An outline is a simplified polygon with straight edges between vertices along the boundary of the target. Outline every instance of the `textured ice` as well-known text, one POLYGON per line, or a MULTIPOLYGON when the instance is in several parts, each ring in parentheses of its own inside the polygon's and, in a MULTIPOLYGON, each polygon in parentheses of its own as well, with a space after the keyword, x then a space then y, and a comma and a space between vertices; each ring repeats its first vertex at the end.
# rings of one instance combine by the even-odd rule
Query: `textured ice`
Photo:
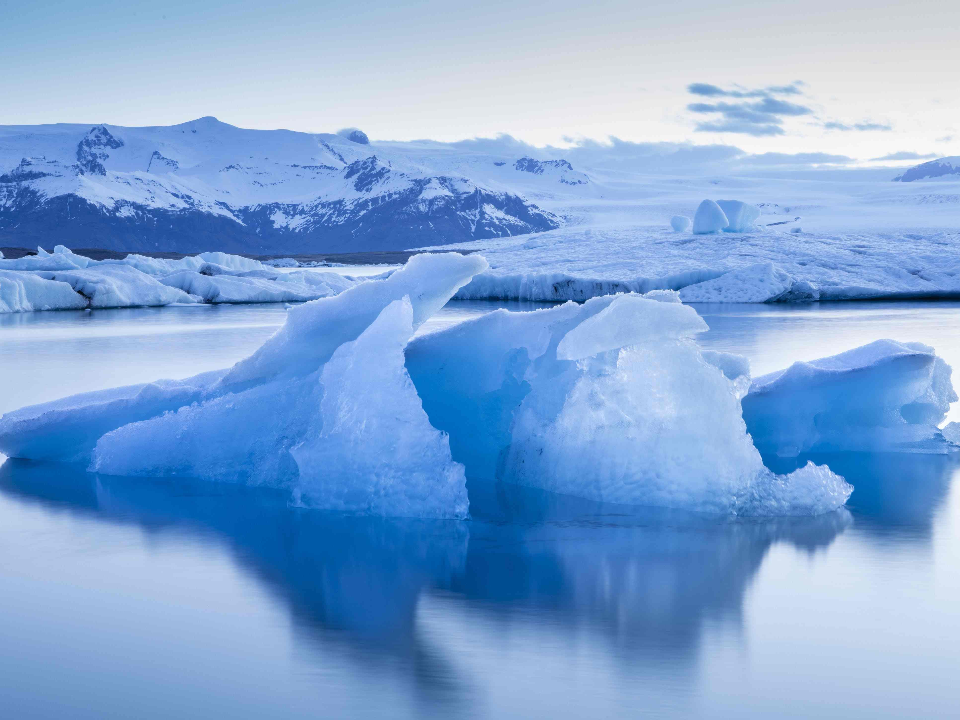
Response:
POLYGON ((738 233, 749 232, 756 229, 756 223, 762 213, 756 205, 750 204, 735 200, 717 200, 717 204, 728 220, 728 225, 723 228, 724 232, 738 233))
POLYGON ((951 383, 951 368, 928 346, 918 343, 902 343, 890 340, 880 340, 838 355, 809 362, 798 362, 786 369, 756 378, 743 402, 743 415, 755 444, 763 451, 787 457, 814 451, 890 451, 943 452, 947 447, 938 426, 945 418, 950 403, 958 399, 951 383))
POLYGON ((671 226, 675 232, 687 232, 691 227, 691 222, 690 218, 682 215, 676 215, 671 218, 671 226))
POLYGON ((112 265, 60 271, 39 271, 37 276, 50 280, 67 283, 77 293, 86 299, 90 308, 115 308, 145 306, 159 306, 177 303, 195 303, 197 299, 177 288, 169 287, 154 278, 126 265, 112 265))
MULTIPOLYGON (((118 424, 96 440, 90 468, 106 474, 152 476, 173 474, 230 482, 286 487, 311 507, 403 516, 462 517, 466 511, 464 470, 452 461, 445 437, 430 425, 403 364, 403 347, 414 331, 486 263, 481 257, 453 255, 416 256, 388 279, 360 284, 339 295, 290 309, 285 326, 253 356, 202 384, 202 389, 172 412, 156 413, 137 422, 118 424)), ((0 446, 7 447, 4 421, 0 421, 0 446)), ((89 448, 89 433, 81 443, 89 448)))
POLYGON ((0 270, 0 313, 25 312, 61 309, 84 309, 87 305, 87 299, 75 292, 70 284, 46 279, 29 273, 0 270))
POLYGON ((705 512, 750 515, 818 514, 842 506, 852 489, 829 469, 811 465, 783 477, 766 470, 746 431, 740 408, 744 363, 718 353, 706 360, 692 338, 707 327, 691 307, 633 295, 620 295, 528 313, 497 312, 412 341, 407 349, 407 365, 433 426, 449 432, 453 458, 465 464, 469 476, 495 479, 603 502, 671 507, 705 512))
POLYGON ((84 461, 101 474, 153 476, 174 475, 286 488, 305 505, 364 513, 461 518, 466 511, 464 470, 481 479, 493 478, 591 500, 741 515, 818 514, 842 505, 851 489, 828 469, 811 465, 783 477, 766 470, 746 431, 740 407, 748 369, 744 359, 722 353, 702 353, 692 339, 707 326, 671 292, 605 297, 529 313, 498 312, 407 342, 419 326, 486 264, 482 257, 454 255, 416 256, 389 278, 360 284, 338 295, 290 309, 286 325, 255 354, 227 371, 88 394, 13 412, 0 419, 0 451, 15 457, 84 461))
POLYGON ((343 511, 380 515, 411 515, 437 517, 466 517, 468 507, 464 467, 452 460, 447 436, 431 426, 404 364, 404 348, 413 333, 413 310, 408 297, 390 303, 356 341, 342 344, 324 366, 319 381, 324 390, 319 414, 314 414, 304 440, 290 451, 299 469, 298 493, 312 505, 343 511), (350 478, 352 482, 331 482, 331 478, 350 478))
POLYGON ((808 283, 796 280, 787 273, 770 263, 762 263, 730 271, 716 278, 699 283, 687 286, 680 290, 680 297, 684 302, 695 303, 759 303, 783 301, 813 301, 819 299, 819 290, 808 283))
POLYGON ((950 422, 942 430, 942 435, 947 441, 956 445, 960 446, 960 422, 950 422))
POLYGON ((332 272, 302 271, 284 272, 255 260, 219 252, 211 252, 176 260, 153 258, 132 254, 120 260, 95 261, 72 252, 64 246, 57 246, 52 254, 38 247, 38 255, 0 261, 0 312, 27 312, 35 310, 151 306, 198 302, 221 303, 301 302, 334 295, 364 280, 332 272))
POLYGON ((700 204, 697 209, 694 217, 692 230, 694 234, 705 234, 718 233, 725 229, 729 224, 729 220, 720 206, 713 200, 705 199, 700 204))

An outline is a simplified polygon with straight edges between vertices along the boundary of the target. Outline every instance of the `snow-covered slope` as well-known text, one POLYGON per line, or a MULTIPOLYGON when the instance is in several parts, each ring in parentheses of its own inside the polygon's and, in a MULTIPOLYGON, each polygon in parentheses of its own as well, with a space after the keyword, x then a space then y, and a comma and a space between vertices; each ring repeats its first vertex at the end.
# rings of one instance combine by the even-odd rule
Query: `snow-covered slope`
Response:
POLYGON ((895 181, 904 182, 953 176, 953 180, 960 178, 960 156, 952 156, 926 162, 910 168, 902 174, 894 178, 895 181))
MULTIPOLYGON (((176 126, 132 128, 104 125, 9 126, 0 128, 0 244, 21 247, 55 243, 131 251, 168 250, 187 252, 218 250, 265 254, 288 252, 386 250, 529 233, 559 227, 559 219, 528 201, 521 192, 503 183, 479 181, 470 170, 471 163, 425 157, 366 142, 366 135, 244 130, 208 117, 176 126)), ((586 177, 569 167, 548 162, 532 184, 586 182, 586 177)), ((507 163, 487 156, 481 164, 496 172, 507 163)))

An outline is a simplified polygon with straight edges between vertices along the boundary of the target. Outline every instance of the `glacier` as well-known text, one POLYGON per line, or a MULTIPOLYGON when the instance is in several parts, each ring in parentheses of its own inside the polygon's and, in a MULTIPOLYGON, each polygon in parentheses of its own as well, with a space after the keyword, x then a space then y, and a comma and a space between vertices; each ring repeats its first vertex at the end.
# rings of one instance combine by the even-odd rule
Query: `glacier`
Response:
POLYGON ((879 340, 837 355, 808 362, 797 362, 786 369, 755 378, 742 402, 744 419, 757 447, 766 452, 788 457, 810 452, 861 451, 946 452, 951 448, 938 426, 945 418, 950 405, 958 399, 951 382, 951 367, 931 347, 920 343, 903 343, 890 340, 879 340))
POLYGON ((88 393, 7 413, 0 420, 0 451, 11 457, 84 463, 96 473, 125 476, 179 476, 281 488, 305 506, 353 513, 426 517, 464 517, 468 511, 465 477, 496 480, 591 500, 738 515, 809 515, 842 506, 852 489, 829 469, 810 464, 785 476, 766 470, 745 426, 740 404, 749 380, 749 366, 738 356, 700 350, 694 339, 707 325, 674 291, 614 295, 520 314, 499 310, 444 330, 417 335, 417 330, 463 286, 488 267, 482 256, 417 255, 388 277, 358 284, 338 294, 289 309, 285 325, 251 356, 229 368, 178 381, 163 381, 88 393))

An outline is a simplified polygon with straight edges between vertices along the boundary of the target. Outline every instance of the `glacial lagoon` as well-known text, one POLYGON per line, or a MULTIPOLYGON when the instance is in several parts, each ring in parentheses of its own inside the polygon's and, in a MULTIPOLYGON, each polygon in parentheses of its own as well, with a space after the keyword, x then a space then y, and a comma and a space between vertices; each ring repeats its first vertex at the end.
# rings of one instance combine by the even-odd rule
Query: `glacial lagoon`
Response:
MULTIPOLYGON (((856 489, 844 509, 813 518, 727 519, 673 511, 605 505, 471 479, 469 521, 427 521, 348 517, 295 507, 279 492, 178 479, 155 480, 96 476, 72 466, 8 460, 0 469, 0 695, 13 718, 446 717, 938 717, 950 714, 959 700, 951 658, 960 638, 960 461, 945 455, 847 453, 813 458, 846 477, 856 489)), ((220 369, 251 353, 285 321, 283 305, 203 306, 0 315, 0 412, 78 392, 220 369)), ((698 305, 711 330, 700 337, 702 346, 747 355, 755 375, 885 338, 928 343, 954 368, 960 368, 960 304, 878 302, 795 305, 698 305)), ((422 334, 499 307, 533 309, 530 303, 453 302, 421 329, 422 334)), ((793 470, 797 460, 764 458, 777 473, 793 470)))

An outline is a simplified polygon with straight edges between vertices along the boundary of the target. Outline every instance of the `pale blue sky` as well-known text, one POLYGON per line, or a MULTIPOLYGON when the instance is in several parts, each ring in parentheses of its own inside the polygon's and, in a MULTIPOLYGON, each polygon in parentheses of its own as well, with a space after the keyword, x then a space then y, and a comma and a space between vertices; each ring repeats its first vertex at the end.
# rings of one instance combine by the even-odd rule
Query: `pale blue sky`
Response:
POLYGON ((109 1, 0 0, 0 125, 69 121, 128 125, 169 124, 208 115, 242 127, 330 131, 346 125, 361 126, 373 139, 457 139, 508 133, 534 144, 561 143, 564 136, 729 143, 754 151, 823 151, 868 158, 899 152, 960 154, 960 72, 956 55, 960 4, 943 0, 815 0, 793 4, 755 0, 598 1, 512 2, 277 2, 167 1, 148 5, 109 1), (805 110, 776 116, 775 125, 739 122, 784 101, 805 110), (797 83, 794 93, 769 96, 748 91, 797 83), (724 94, 691 94, 687 88, 695 82, 716 85, 724 94))

